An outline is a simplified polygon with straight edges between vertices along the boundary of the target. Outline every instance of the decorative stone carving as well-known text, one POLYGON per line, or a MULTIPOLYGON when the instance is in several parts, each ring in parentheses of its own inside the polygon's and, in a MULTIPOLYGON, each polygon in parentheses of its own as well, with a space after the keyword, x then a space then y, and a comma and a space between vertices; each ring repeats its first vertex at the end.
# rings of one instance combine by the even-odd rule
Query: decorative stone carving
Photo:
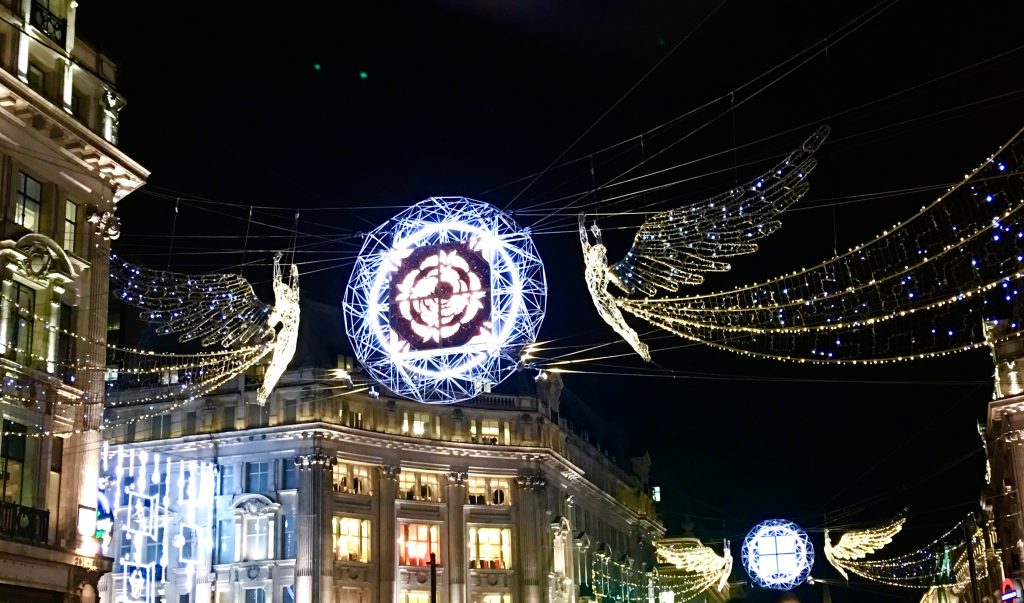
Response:
POLYGON ((547 481, 542 473, 538 473, 534 474, 521 474, 516 477, 516 481, 519 486, 526 489, 542 489, 547 486, 547 481))
POLYGON ((467 470, 455 470, 453 469, 446 474, 449 485, 458 486, 466 486, 469 475, 467 470))
POLYGON ((314 467, 318 467, 324 469, 331 469, 337 462, 337 457, 320 454, 313 454, 309 455, 301 455, 295 458, 295 465, 300 469, 310 469, 314 467))
POLYGON ((60 282, 70 282, 77 278, 78 272, 64 250, 52 238, 36 233, 30 233, 15 241, 7 240, 0 242, 0 253, 13 255, 13 259, 24 273, 42 281, 48 279, 53 278, 60 282))
POLYGON ((97 234, 101 236, 104 240, 114 240, 118 239, 121 233, 120 219, 112 212, 107 211, 101 212, 95 206, 90 206, 87 211, 87 221, 95 227, 97 234))
POLYGON ((382 478, 397 481, 401 472, 401 467, 396 465, 382 465, 377 468, 381 474, 382 478))

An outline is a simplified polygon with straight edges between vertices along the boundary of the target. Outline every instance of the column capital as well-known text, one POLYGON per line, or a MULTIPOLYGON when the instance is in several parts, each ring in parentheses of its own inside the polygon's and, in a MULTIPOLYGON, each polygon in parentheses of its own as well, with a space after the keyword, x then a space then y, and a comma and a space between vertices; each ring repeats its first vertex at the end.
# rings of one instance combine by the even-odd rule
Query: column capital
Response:
POLYGON ((398 465, 381 465, 377 467, 382 477, 382 478, 397 481, 401 472, 401 467, 398 465))
POLYGON ((521 487, 527 489, 542 489, 547 486, 547 481, 542 472, 533 474, 522 473, 516 476, 516 483, 521 487))
POLYGON ((469 476, 468 471, 461 469, 454 469, 446 473, 446 477, 448 481, 448 485, 455 486, 466 486, 469 476))
POLYGON ((314 467, 319 467, 323 469, 331 469, 337 462, 336 457, 322 454, 298 455, 294 460, 296 466, 300 469, 310 469, 314 467))

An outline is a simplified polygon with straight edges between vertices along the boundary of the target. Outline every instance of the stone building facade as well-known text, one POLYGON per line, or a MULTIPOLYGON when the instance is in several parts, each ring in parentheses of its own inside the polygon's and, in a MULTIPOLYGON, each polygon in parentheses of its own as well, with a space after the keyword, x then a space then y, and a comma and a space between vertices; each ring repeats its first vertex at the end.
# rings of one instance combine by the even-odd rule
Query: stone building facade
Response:
MULTIPOLYGON (((112 434, 104 458, 110 478, 104 496, 122 503, 112 505, 115 529, 108 547, 116 567, 102 582, 103 600, 219 602, 431 603, 431 554, 436 561, 436 600, 454 603, 532 603, 606 599, 647 603, 653 596, 653 540, 664 534, 643 479, 618 465, 565 415, 559 376, 529 381, 526 393, 484 395, 459 406, 428 406, 375 393, 368 384, 350 386, 344 378, 351 361, 341 361, 341 370, 294 369, 286 373, 266 406, 254 405, 255 381, 243 376, 230 386, 172 412, 125 425, 112 434), (151 531, 134 544, 118 526, 132 525, 132 494, 164 496, 160 531, 151 531), (201 494, 207 468, 215 469, 216 485, 210 498, 174 492, 175 486, 201 494), (155 468, 143 471, 145 486, 130 485, 139 470, 140 454, 155 468), (180 527, 197 517, 206 518, 198 533, 180 527), (131 573, 137 571, 139 590, 131 596, 131 573), (192 543, 209 542, 197 555, 192 543)), ((116 419, 122 422, 152 410, 118 410, 116 419)))
POLYGON ((102 369, 105 353, 109 239, 118 233, 115 204, 144 183, 149 173, 117 148, 118 114, 125 101, 115 90, 116 65, 75 35, 75 0, 0 0, 0 341, 0 416, 0 600, 37 601, 95 600, 95 584, 99 574, 109 568, 109 561, 101 557, 94 537, 97 502, 96 486, 103 396, 102 369))

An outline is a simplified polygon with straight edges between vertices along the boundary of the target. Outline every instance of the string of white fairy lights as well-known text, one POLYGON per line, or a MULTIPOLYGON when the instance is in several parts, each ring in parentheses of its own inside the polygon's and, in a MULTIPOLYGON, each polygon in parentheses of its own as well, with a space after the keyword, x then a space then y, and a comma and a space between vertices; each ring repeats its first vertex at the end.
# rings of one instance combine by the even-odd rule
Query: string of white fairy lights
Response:
POLYGON ((1019 133, 965 179, 918 213, 875 238, 815 267, 728 291, 693 296, 618 300, 620 308, 682 337, 743 354, 802 362, 870 364, 940 356, 985 345, 982 323, 985 317, 1007 318, 1019 325, 1017 303, 1024 250, 1024 223, 1020 211, 1024 205, 1024 146, 1019 133))
MULTIPOLYGON (((968 582, 966 563, 968 547, 972 547, 976 559, 985 559, 985 541, 981 527, 975 526, 973 530, 965 531, 963 520, 952 528, 931 542, 910 553, 883 559, 829 559, 844 575, 849 572, 874 582, 896 587, 926 589, 939 586, 958 586, 968 582)), ((978 565, 979 573, 984 576, 987 570, 984 563, 978 565)))

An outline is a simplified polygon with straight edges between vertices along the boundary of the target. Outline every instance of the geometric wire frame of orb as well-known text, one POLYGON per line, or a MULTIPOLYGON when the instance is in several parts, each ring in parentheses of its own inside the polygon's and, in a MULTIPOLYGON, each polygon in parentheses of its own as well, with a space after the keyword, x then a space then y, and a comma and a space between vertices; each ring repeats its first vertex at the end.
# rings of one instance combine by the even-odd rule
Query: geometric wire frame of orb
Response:
POLYGON ((803 583, 809 575, 814 561, 814 549, 806 533, 797 525, 787 520, 779 519, 771 519, 760 523, 750 530, 744 540, 741 552, 742 563, 751 579, 762 588, 777 590, 789 590, 803 583))
POLYGON ((522 228, 507 214, 490 204, 462 197, 431 197, 410 207, 367 234, 346 288, 343 310, 347 334, 357 359, 371 378, 394 393, 423 403, 448 404, 470 399, 506 379, 517 369, 523 348, 535 342, 546 310, 546 281, 544 267, 528 230, 522 228))

